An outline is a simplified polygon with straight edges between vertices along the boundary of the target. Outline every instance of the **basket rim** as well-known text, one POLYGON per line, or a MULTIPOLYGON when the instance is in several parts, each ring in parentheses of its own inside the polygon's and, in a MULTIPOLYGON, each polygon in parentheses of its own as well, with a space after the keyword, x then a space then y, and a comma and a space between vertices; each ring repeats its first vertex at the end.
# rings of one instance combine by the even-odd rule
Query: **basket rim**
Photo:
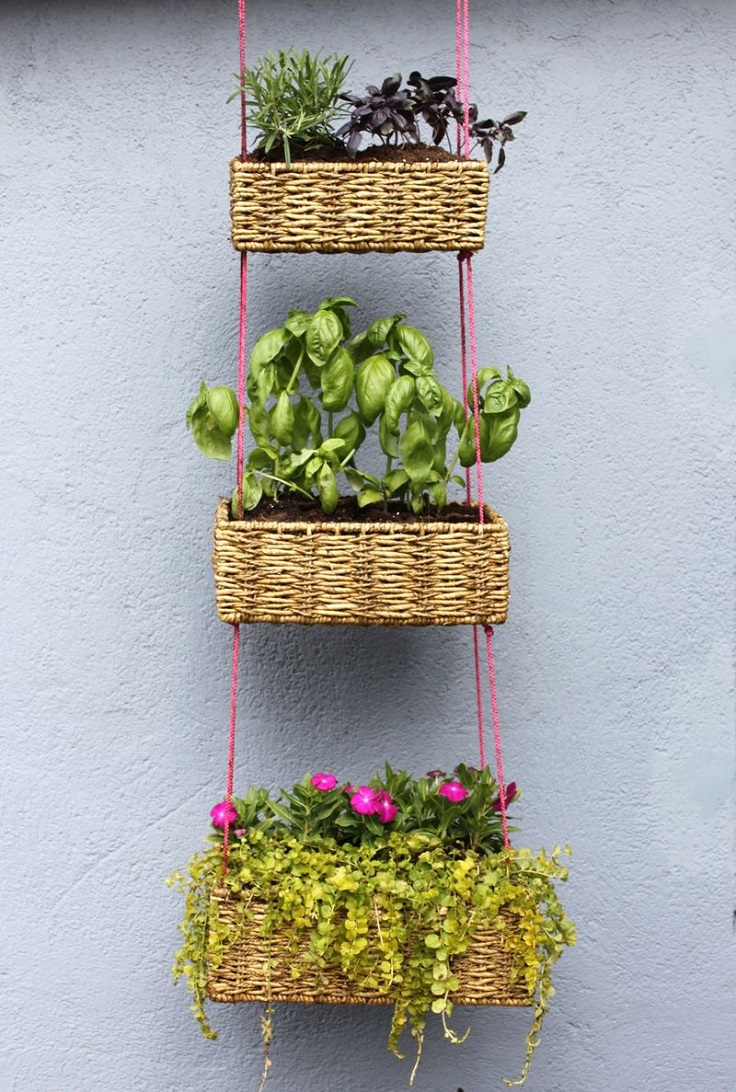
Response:
POLYGON ((282 162, 269 162, 255 161, 238 156, 230 160, 231 170, 260 174, 298 174, 325 173, 384 174, 459 173, 470 171, 488 173, 488 165, 485 160, 475 159, 454 159, 446 161, 394 162, 375 161, 359 162, 339 160, 314 160, 293 162, 289 168, 282 162))
MULTIPOLYGON (((488 505, 484 505, 486 520, 483 524, 472 522, 463 523, 440 520, 433 521, 392 523, 377 521, 349 521, 331 522, 319 520, 299 521, 292 520, 244 519, 237 520, 230 517, 230 499, 223 497, 218 503, 216 514, 216 528, 229 528, 235 530, 261 530, 265 533, 283 533, 312 535, 316 532, 333 534, 392 535, 402 535, 425 536, 440 533, 475 537, 508 530, 506 522, 502 516, 488 505)), ((478 509, 477 503, 471 506, 478 509)))

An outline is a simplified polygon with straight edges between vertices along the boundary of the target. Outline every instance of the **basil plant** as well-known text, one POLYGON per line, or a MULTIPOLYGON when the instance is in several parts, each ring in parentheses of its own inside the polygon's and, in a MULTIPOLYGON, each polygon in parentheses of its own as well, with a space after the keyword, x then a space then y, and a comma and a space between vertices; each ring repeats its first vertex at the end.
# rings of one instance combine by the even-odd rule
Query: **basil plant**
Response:
MULTIPOLYGON (((480 368, 478 375, 479 438, 475 437, 473 388, 469 386, 464 405, 436 379, 433 349, 424 334, 404 322, 401 314, 376 320, 357 334, 352 333, 349 309, 357 305, 353 299, 343 296, 324 299, 314 313, 292 309, 281 326, 266 333, 256 341, 250 356, 247 383, 247 420, 255 446, 246 460, 242 483, 242 506, 249 511, 264 498, 276 499, 290 493, 317 500, 327 515, 338 506, 342 478, 355 490, 359 507, 399 502, 416 515, 441 510, 446 504, 450 484, 465 485, 455 470, 475 464, 478 451, 482 462, 493 462, 507 453, 516 440, 521 410, 531 401, 529 387, 508 368, 505 379, 497 368, 480 368), (372 428, 386 461, 383 474, 371 474, 361 467, 360 450, 372 428)), ((237 399, 229 387, 206 388, 205 383, 187 411, 187 422, 200 449, 212 458, 229 458, 231 438, 238 426, 237 399)))

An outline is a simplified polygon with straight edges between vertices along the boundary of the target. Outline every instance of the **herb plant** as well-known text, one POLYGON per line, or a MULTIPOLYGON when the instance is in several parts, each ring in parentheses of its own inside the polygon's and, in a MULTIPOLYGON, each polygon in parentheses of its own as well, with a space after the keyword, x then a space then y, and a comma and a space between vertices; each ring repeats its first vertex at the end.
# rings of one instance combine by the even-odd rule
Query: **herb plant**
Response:
POLYGON ((334 147, 336 143, 331 126, 334 120, 342 111, 339 101, 345 78, 350 67, 347 56, 331 55, 324 58, 291 48, 267 54, 245 72, 243 83, 228 101, 245 92, 250 124, 262 133, 257 146, 265 154, 273 153, 291 167, 292 153, 303 154, 334 147))
MULTIPOLYGON (((355 490, 358 507, 396 502, 417 515, 442 511, 451 485, 464 485, 455 468, 474 465, 479 445, 481 462, 493 462, 507 453, 516 440, 521 410, 530 402, 529 386, 509 369, 505 379, 496 368, 483 368, 478 372, 479 442, 477 446, 473 416, 474 393, 469 387, 464 405, 437 380, 432 347, 426 337, 398 314, 377 320, 356 335, 352 334, 349 310, 356 302, 347 296, 325 298, 314 313, 292 309, 282 325, 258 338, 251 353, 248 374, 248 424, 256 446, 247 458, 242 483, 243 508, 255 508, 263 497, 275 499, 290 493, 317 500, 327 515, 338 507, 340 476, 355 490), (387 463, 380 476, 360 467, 357 457, 369 430, 373 430, 387 463)), ((199 419, 212 400, 205 384, 186 415, 195 440, 206 455, 226 458, 220 418, 210 430, 199 419)), ((238 420, 230 418, 233 434, 238 420)))
MULTIPOLYGON (((325 58, 292 48, 265 55, 245 72, 243 82, 228 100, 245 93, 250 125, 261 132, 255 148, 266 157, 281 160, 290 168, 293 158, 323 154, 329 158, 344 152, 355 157, 365 136, 384 145, 400 147, 419 144, 422 138, 420 122, 428 128, 434 146, 446 141, 451 152, 450 125, 464 123, 464 105, 455 97, 456 79, 449 76, 424 77, 419 71, 412 71, 404 88, 400 72, 389 76, 379 86, 370 84, 363 96, 342 90, 351 65, 347 56, 334 54, 325 58), (346 112, 350 107, 350 119, 335 131, 334 126, 346 112)), ((506 159, 505 144, 514 139, 513 127, 523 120, 527 112, 518 110, 498 122, 491 119, 479 120, 478 107, 469 105, 470 133, 491 164, 496 144, 498 148, 496 171, 501 169, 506 159)))
MULTIPOLYGON (((461 765, 449 776, 437 770, 419 779, 386 766, 385 773, 360 786, 341 783, 332 773, 316 773, 274 799, 266 788, 252 788, 244 797, 215 805, 211 812, 214 846, 191 859, 187 876, 177 872, 171 880, 185 893, 184 943, 175 960, 174 977, 185 976, 194 996, 194 1011, 206 1036, 215 1037, 204 1008, 208 970, 216 970, 233 939, 232 927, 220 922, 212 890, 223 885, 239 901, 241 926, 247 927, 253 899, 265 909, 262 934, 289 940, 294 978, 313 978, 322 968, 337 967, 359 988, 368 986, 386 993, 394 1007, 388 1046, 400 1057, 399 1038, 408 1023, 420 1054, 428 1012, 441 1014, 447 1039, 462 1042, 447 1023, 453 1011, 451 994, 461 986, 453 970, 455 959, 470 948, 475 930, 494 925, 503 931, 505 945, 513 954, 514 974, 527 985, 534 1004, 534 1021, 527 1040, 527 1057, 519 1083, 525 1078, 551 993, 551 968, 565 946, 575 942, 574 929, 559 901, 553 882, 568 878, 557 848, 550 854, 502 848, 499 790, 490 772, 461 765), (227 875, 222 876, 222 827, 231 824, 227 875)), ((515 785, 506 788, 507 803, 515 799, 515 785)))
MULTIPOLYGON (((388 77, 379 88, 369 84, 365 97, 348 93, 340 96, 353 107, 350 120, 338 130, 337 137, 347 138, 346 146, 349 154, 356 155, 364 133, 376 138, 383 144, 405 145, 418 143, 421 138, 420 119, 430 128, 433 144, 439 145, 446 140, 450 148, 450 123, 462 124, 464 120, 464 106, 455 96, 456 79, 447 76, 423 77, 417 70, 410 74, 407 87, 401 90, 402 74, 388 77)), ((492 162, 495 143, 499 145, 496 172, 503 167, 505 160, 504 144, 514 139, 513 127, 524 119, 526 111, 517 111, 497 123, 491 119, 478 121, 478 107, 473 103, 469 108, 470 135, 482 149, 488 162, 492 162)))

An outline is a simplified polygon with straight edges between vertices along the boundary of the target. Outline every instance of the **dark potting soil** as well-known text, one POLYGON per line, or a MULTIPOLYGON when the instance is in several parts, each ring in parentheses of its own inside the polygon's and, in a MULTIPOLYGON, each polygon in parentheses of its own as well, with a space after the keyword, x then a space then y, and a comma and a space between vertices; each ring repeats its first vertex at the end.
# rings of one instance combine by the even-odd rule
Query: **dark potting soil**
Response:
MULTIPOLYGON (((356 157, 349 156, 342 145, 321 148, 317 150, 308 152, 292 147, 291 156, 293 162, 315 161, 324 162, 403 162, 407 163, 422 162, 435 162, 463 160, 444 148, 419 143, 400 147, 381 145, 368 147, 358 152, 356 157)), ((266 154, 257 149, 251 153, 249 158, 256 162, 283 162, 283 153, 274 150, 266 154)))
POLYGON ((335 512, 327 516, 316 501, 309 501, 305 498, 290 496, 278 500, 262 499, 256 508, 243 514, 243 520, 261 520, 291 522, 339 522, 426 523, 442 522, 455 523, 478 523, 478 508, 451 501, 439 514, 436 510, 426 515, 415 515, 396 502, 390 502, 386 511, 379 505, 360 509, 355 497, 341 497, 335 512))

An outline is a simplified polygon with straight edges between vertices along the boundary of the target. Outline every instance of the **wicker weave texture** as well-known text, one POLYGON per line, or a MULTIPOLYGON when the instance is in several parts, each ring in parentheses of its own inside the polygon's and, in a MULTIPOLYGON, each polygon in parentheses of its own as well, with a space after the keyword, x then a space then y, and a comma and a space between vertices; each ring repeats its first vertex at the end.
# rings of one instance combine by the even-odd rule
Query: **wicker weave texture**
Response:
MULTIPOLYGON (((392 1004, 394 998, 376 989, 359 989, 337 969, 329 967, 321 972, 321 977, 293 979, 294 955, 289 952, 287 941, 279 936, 265 937, 259 933, 264 911, 256 904, 251 904, 252 919, 240 926, 239 904, 222 890, 214 893, 220 922, 232 928, 233 940, 226 945, 220 965, 208 975, 207 992, 210 1000, 224 1002, 271 1001, 336 1004, 392 1004)), ((456 959, 452 969, 460 981, 460 989, 450 996, 455 1004, 529 1006, 533 1000, 524 981, 512 981, 513 957, 503 944, 502 934, 498 928, 489 927, 478 930, 468 951, 456 959)))
POLYGON ((230 191, 233 246, 238 250, 274 252, 381 252, 480 249, 484 244, 489 178, 486 162, 455 160, 417 163, 297 162, 288 169, 281 163, 269 164, 233 159, 230 165, 230 191))
POLYGON ((506 620, 509 594, 509 542, 507 525, 498 514, 486 508, 486 523, 373 523, 287 522, 256 520, 231 521, 227 501, 221 501, 216 514, 213 561, 219 619, 229 623, 349 624, 390 626, 413 625, 500 624, 506 620))

